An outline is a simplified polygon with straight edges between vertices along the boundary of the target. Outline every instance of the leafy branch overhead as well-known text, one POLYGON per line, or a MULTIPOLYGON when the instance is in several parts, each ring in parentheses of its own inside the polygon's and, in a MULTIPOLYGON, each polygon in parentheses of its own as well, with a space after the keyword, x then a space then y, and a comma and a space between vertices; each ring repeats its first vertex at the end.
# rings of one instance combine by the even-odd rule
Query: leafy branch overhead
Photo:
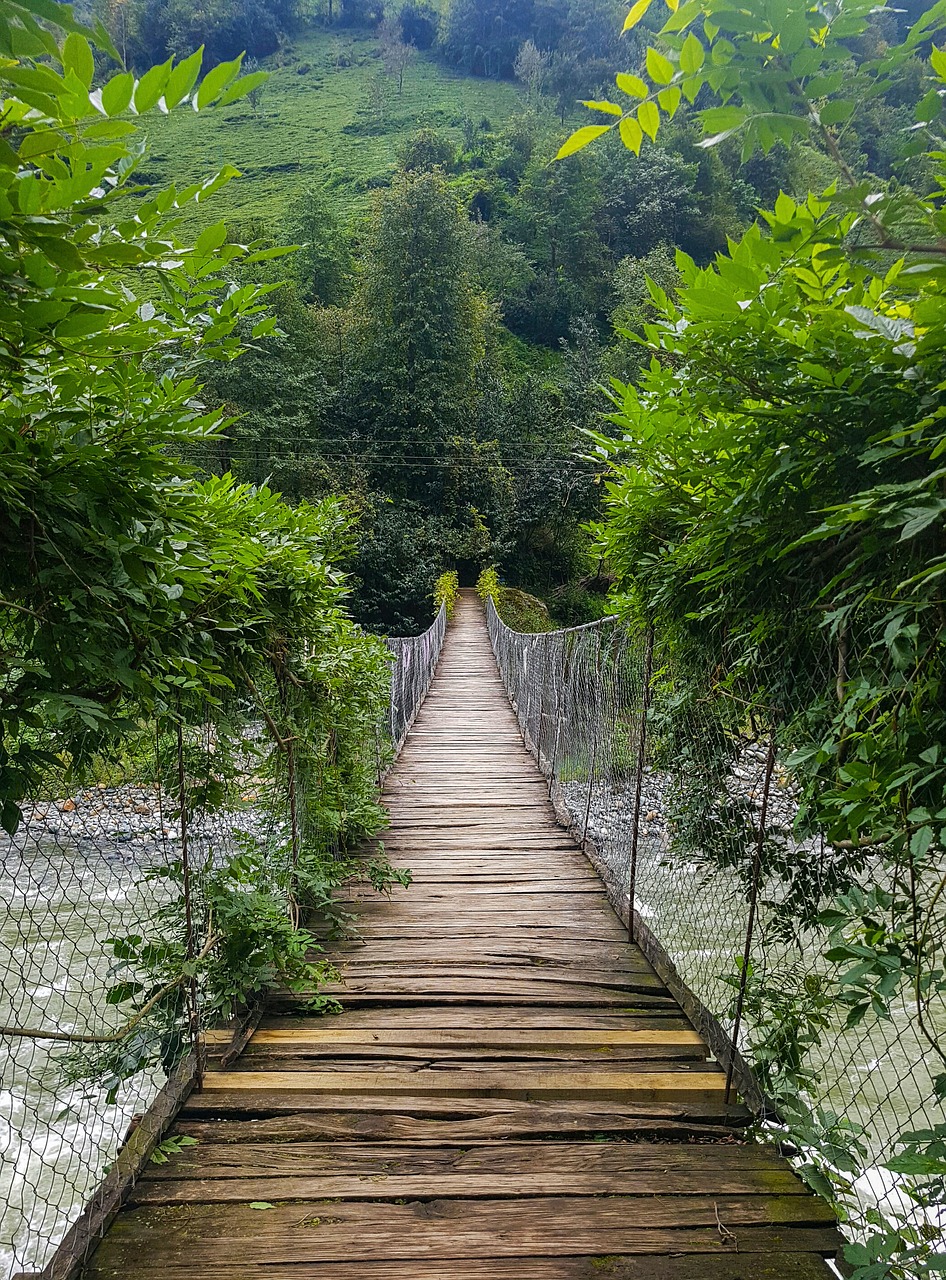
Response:
MULTIPOLYGON (((844 157, 844 135, 862 107, 886 93, 904 63, 926 48, 946 21, 946 10, 937 4, 916 22, 903 42, 874 58, 856 58, 854 48, 880 10, 871 0, 846 0, 838 4, 813 4, 808 0, 773 0, 741 10, 727 0, 666 0, 669 16, 646 51, 638 74, 619 73, 615 79, 622 101, 585 101, 585 107, 610 117, 609 122, 584 126, 572 134, 559 149, 558 158, 568 157, 610 131, 617 130, 625 146, 637 155, 684 106, 695 114, 702 131, 701 147, 714 147, 731 138, 739 141, 744 163, 758 150, 767 155, 777 143, 810 142, 822 148, 836 165, 841 193, 832 193, 834 200, 860 211, 874 231, 874 246, 935 254, 945 249, 939 225, 929 227, 929 239, 915 245, 890 229, 890 215, 909 221, 893 198, 857 175, 844 157)), ((945 145, 936 131, 941 118, 946 69, 946 52, 932 47, 929 56, 934 79, 917 107, 914 152, 945 145)), ((637 26, 651 10, 652 0, 638 0, 626 17, 625 32, 637 26)), ((901 191, 899 201, 926 222, 920 202, 901 191)))
MULTIPOLYGON (((219 441, 229 419, 202 401, 201 377, 276 328, 266 303, 277 286, 246 269, 292 250, 234 242, 220 221, 189 240, 180 231, 181 213, 211 197, 238 172, 229 166, 190 187, 150 191, 132 185, 143 150, 134 118, 149 113, 226 107, 260 84, 260 76, 240 76, 240 58, 204 69, 202 51, 136 75, 123 70, 99 80, 96 53, 115 53, 103 32, 83 29, 65 4, 24 0, 3 6, 0 32, 0 821, 15 836, 24 799, 84 782, 103 763, 133 772, 147 759, 146 779, 179 814, 240 804, 240 782, 250 768, 276 818, 268 833, 185 868, 183 859, 144 873, 161 881, 160 906, 138 933, 110 939, 114 962, 104 1003, 122 1011, 112 1030, 93 1035, 31 1026, 3 1029, 10 1035, 77 1042, 68 1071, 104 1086, 113 1101, 124 1079, 147 1066, 173 1063, 185 1047, 194 989, 209 1019, 227 1017, 248 995, 276 977, 310 997, 325 973, 314 937, 299 925, 302 909, 331 916, 333 888, 356 869, 344 854, 351 843, 379 829, 377 726, 390 684, 387 649, 348 618, 339 559, 347 546, 350 516, 335 499, 289 506, 271 488, 197 470, 193 447, 219 441), (216 747, 195 778, 188 764, 208 737, 216 747), (270 738, 258 743, 247 716, 260 716, 270 738)), ((381 889, 395 873, 378 859, 368 876, 381 889)))

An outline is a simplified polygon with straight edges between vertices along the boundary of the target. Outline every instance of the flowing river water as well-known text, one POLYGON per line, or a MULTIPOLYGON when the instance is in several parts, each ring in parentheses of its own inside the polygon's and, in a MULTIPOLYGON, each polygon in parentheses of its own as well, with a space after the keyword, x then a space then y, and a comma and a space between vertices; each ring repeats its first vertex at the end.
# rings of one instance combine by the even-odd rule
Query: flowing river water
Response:
MULTIPOLYGON (((121 1022, 123 1016, 104 1002, 105 992, 114 980, 110 938, 140 931, 158 903, 161 889, 145 872, 166 856, 149 802, 138 792, 119 801, 110 791, 64 811, 52 805, 42 807, 30 823, 2 847, 2 918, 0 922, 0 1024, 85 1034, 106 1032, 121 1022)), ((139 1075, 122 1087, 116 1105, 108 1105, 101 1087, 64 1083, 63 1057, 74 1050, 53 1040, 0 1036, 0 1277, 40 1267, 101 1177, 125 1135, 132 1117, 146 1108, 159 1086, 156 1077, 139 1075)))

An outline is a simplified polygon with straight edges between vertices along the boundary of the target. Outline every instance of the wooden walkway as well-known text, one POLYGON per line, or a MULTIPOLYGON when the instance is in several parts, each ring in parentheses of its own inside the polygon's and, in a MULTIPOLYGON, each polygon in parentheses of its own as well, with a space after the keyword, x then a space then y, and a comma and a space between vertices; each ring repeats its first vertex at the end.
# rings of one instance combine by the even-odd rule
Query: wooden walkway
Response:
POLYGON ((335 1017, 294 1016, 274 999, 245 1052, 229 1070, 212 1072, 184 1106, 175 1130, 199 1140, 163 1165, 151 1165, 83 1274, 91 1280, 384 1280, 823 1280, 838 1242, 830 1209, 808 1193, 774 1150, 739 1142, 740 1109, 723 1106, 724 1077, 638 950, 630 946, 594 871, 556 819, 499 681, 478 602, 466 593, 450 628, 438 675, 385 790, 393 821, 384 845, 393 861, 412 868, 415 883, 389 901, 367 893, 359 905, 359 939, 335 946, 345 1012, 335 1017))

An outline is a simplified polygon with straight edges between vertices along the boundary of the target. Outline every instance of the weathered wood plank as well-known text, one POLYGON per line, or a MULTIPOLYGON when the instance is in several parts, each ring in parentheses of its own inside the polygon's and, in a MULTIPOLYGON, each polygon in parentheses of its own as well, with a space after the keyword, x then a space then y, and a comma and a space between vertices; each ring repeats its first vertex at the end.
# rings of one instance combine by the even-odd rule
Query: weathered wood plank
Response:
POLYGON ((231 1091, 254 1090, 270 1093, 331 1091, 334 1095, 359 1094, 469 1095, 530 1099, 591 1097, 635 1102, 722 1097, 726 1079, 721 1071, 665 1072, 517 1071, 504 1079, 500 1073, 471 1070, 373 1073, 352 1071, 343 1073, 308 1071, 210 1071, 204 1078, 203 1094, 211 1094, 219 1090, 231 1091))
POLYGON ((682 1073, 688 1076, 710 1069, 705 1053, 689 1050, 624 1051, 617 1053, 525 1051, 517 1054, 514 1050, 453 1051, 414 1049, 372 1049, 366 1046, 359 1049, 299 1049, 291 1050, 267 1049, 247 1054, 228 1069, 241 1072, 292 1073, 311 1071, 348 1074, 367 1072, 383 1074, 426 1071, 446 1075, 474 1069, 486 1078, 511 1081, 538 1072, 588 1073, 601 1069, 605 1063, 609 1070, 631 1073, 682 1073))
MULTIPOLYGON (((369 1200, 439 1199, 443 1198, 492 1199, 502 1196, 505 1200, 565 1196, 698 1196, 707 1194, 707 1172, 548 1172, 541 1170, 510 1173, 438 1171, 432 1174, 380 1171, 349 1176, 338 1172, 250 1176, 216 1174, 171 1180, 143 1180, 134 1187, 127 1201, 132 1205, 251 1203, 257 1201, 323 1201, 328 1199, 369 1200)), ((716 1169, 712 1174, 713 1194, 731 1196, 809 1195, 803 1185, 787 1170, 765 1171, 731 1171, 716 1169)))
MULTIPOLYGON (((380 1027, 376 1029, 351 1029, 345 1026, 325 1025, 313 1020, 291 1027, 258 1029, 253 1036, 250 1049, 266 1046, 320 1046, 331 1047, 354 1045, 458 1048, 469 1049, 532 1049, 593 1047, 597 1049, 638 1048, 644 1046, 684 1046, 703 1047, 700 1037, 693 1030, 612 1030, 598 1031, 553 1027, 535 1030, 475 1029, 447 1029, 438 1027, 423 1031, 380 1027)), ((210 1042, 226 1038, 229 1032, 210 1033, 205 1038, 210 1042)))
MULTIPOLYGON (((821 1229, 820 1247, 833 1251, 837 1243, 833 1214, 826 1203, 810 1196, 571 1197, 476 1200, 435 1199, 402 1204, 337 1201, 279 1204, 263 1212, 241 1205, 202 1204, 133 1208, 123 1214, 102 1251, 113 1266, 149 1252, 167 1261, 188 1262, 195 1269, 213 1266, 220 1257, 250 1251, 257 1264, 344 1261, 384 1258, 436 1258, 546 1255, 663 1253, 694 1251, 698 1240, 718 1250, 722 1223, 740 1252, 745 1228, 780 1227, 781 1248, 790 1250, 795 1228, 821 1229)), ((812 1251, 810 1236, 801 1251, 812 1251)))
MULTIPOLYGON (((530 1257, 516 1258, 450 1259, 447 1273, 443 1261, 393 1260, 296 1264, 256 1267, 251 1264, 219 1261, 213 1267, 214 1280, 336 1280, 831 1280, 832 1273, 821 1255, 807 1252, 784 1252, 781 1233, 756 1228, 740 1233, 741 1253, 737 1253, 705 1232, 687 1232, 685 1242, 693 1251, 690 1256, 592 1256, 568 1258, 530 1257)), ((193 1280, 193 1271, 189 1264, 161 1266, 159 1271, 149 1262, 131 1262, 127 1271, 101 1268, 98 1262, 89 1273, 89 1280, 193 1280)), ((823 1232, 795 1231, 791 1243, 797 1248, 822 1246, 823 1232)))
POLYGON ((192 1178, 350 1174, 430 1176, 439 1173, 475 1173, 480 1176, 541 1171, 545 1173, 633 1173, 651 1177, 675 1174, 714 1176, 719 1172, 790 1172, 775 1148, 752 1142, 678 1145, 631 1142, 518 1142, 420 1147, 410 1144, 362 1142, 270 1141, 216 1142, 212 1128, 197 1147, 184 1148, 166 1163, 148 1167, 145 1180, 163 1181, 192 1178))
MULTIPOLYGON (((316 1020, 319 1025, 352 1028, 485 1028, 537 1028, 641 1030, 661 1030, 665 1027, 685 1028, 689 1026, 676 1009, 649 1009, 643 1012, 628 1004, 622 1008, 608 1007, 558 1006, 538 1007, 532 1006, 514 1007, 440 1006, 431 1004, 373 1009, 354 1009, 316 1020)), ((299 1026, 304 1013, 292 1017, 279 1015, 278 1009, 272 1005, 264 1025, 274 1028, 290 1028, 299 1026)))
MULTIPOLYGON (((451 1108, 456 1114, 436 1115, 430 1099, 423 1100, 428 1110, 409 1099, 375 1099, 366 1107, 359 1100, 331 1100, 322 1095, 276 1095, 256 1106, 253 1095, 220 1093, 208 1107, 195 1100, 183 1110, 176 1130, 204 1141, 225 1142, 281 1141, 291 1143, 305 1139, 334 1141, 410 1142, 418 1151, 447 1142, 500 1145, 513 1138, 540 1140, 562 1137, 573 1139, 629 1138, 688 1143, 731 1140, 733 1130, 718 1109, 680 1106, 676 1117, 673 1107, 623 1107, 613 1111, 584 1109, 586 1104, 554 1107, 523 1104, 523 1110, 464 1115, 460 1104, 451 1108)), ((731 1125, 746 1124, 751 1117, 743 1108, 731 1107, 731 1125)))

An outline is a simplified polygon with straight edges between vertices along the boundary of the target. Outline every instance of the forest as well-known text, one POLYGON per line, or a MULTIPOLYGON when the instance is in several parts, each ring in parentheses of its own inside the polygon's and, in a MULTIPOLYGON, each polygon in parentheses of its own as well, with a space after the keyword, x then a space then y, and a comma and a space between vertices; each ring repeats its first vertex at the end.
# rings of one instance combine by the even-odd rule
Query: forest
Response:
MULTIPOLYGON (((90 779, 106 760, 131 773, 152 742, 178 761, 180 810, 221 807, 206 780, 187 789, 187 751, 211 734, 219 786, 240 789, 240 719, 255 707, 268 736, 264 775, 291 817, 292 844, 275 881, 247 849, 207 873, 216 949, 206 972, 220 1013, 273 973, 291 984, 312 976, 299 906, 326 911, 353 849, 384 826, 377 795, 390 658, 380 637, 422 633, 458 584, 517 590, 516 629, 535 633, 618 614, 652 661, 660 747, 690 806, 677 818, 681 855, 736 874, 750 898, 766 874, 783 937, 802 926, 826 930, 822 960, 838 969, 830 1000, 851 1027, 884 1018, 905 991, 929 1054, 938 1099, 946 1097, 942 902, 946 814, 946 498, 944 374, 946 9, 767 0, 744 12, 720 0, 459 0, 374 4, 367 0, 82 0, 7 0, 0 23, 0 634, 0 806, 11 838, 51 774, 90 779), (798 830, 819 840, 816 860, 738 842, 732 810, 706 817, 706 791, 734 766, 725 750, 706 766, 705 742, 762 737, 761 724, 795 778, 798 830)), ((759 1063, 796 1140, 819 1153, 812 1184, 840 1199, 839 1125, 810 1115, 802 1048, 818 1044, 825 988, 807 974, 796 999, 758 987, 759 1063), (765 1039, 775 998, 787 1037, 765 1039)), ((171 991, 161 1034, 106 1063, 114 1083, 172 1054, 185 983, 195 972, 190 917, 160 955, 137 939, 149 984, 113 987, 111 1002, 138 1010, 171 991)), ((848 1257, 858 1279, 940 1274, 932 1244, 878 1219, 848 1257)), ((943 1206, 946 1127, 905 1135, 895 1171, 928 1179, 916 1193, 927 1210, 943 1206)), ((394 873, 381 859, 372 874, 382 892, 394 873)))
MULTIPOLYGON (((394 134, 396 162, 367 177, 368 203, 319 178, 287 175, 279 187, 277 221, 243 202, 230 234, 270 247, 302 243, 299 253, 250 277, 265 283, 289 279, 272 299, 281 331, 209 376, 208 389, 236 418, 208 464, 255 482, 267 480, 293 501, 343 493, 362 531, 347 565, 355 617, 373 629, 396 634, 421 627, 436 576, 457 565, 471 581, 483 566, 501 563, 510 583, 550 601, 556 618, 568 624, 601 615, 608 580, 583 528, 600 512, 600 469, 583 457, 582 433, 600 418, 609 378, 627 379, 642 364, 639 349, 621 334, 640 331, 652 308, 646 277, 672 290, 678 278, 677 249, 704 266, 782 192, 806 192, 830 181, 830 167, 820 149, 801 138, 743 158, 736 138, 703 148, 695 115, 676 114, 653 149, 601 148, 552 164, 565 118, 583 110, 576 99, 602 92, 617 60, 638 54, 639 32, 620 35, 621 4, 451 5, 442 16, 415 4, 382 12, 355 5, 308 13, 277 6, 210 5, 196 30, 172 6, 128 3, 102 10, 102 19, 130 61, 154 61, 201 43, 218 57, 246 48, 249 9, 267 16, 253 28, 261 40, 272 23, 272 46, 250 48, 295 72, 307 66, 292 59, 301 32, 373 31, 380 68, 371 71, 364 104, 338 143, 354 147, 396 125, 397 79, 416 74, 410 59, 517 86, 498 119, 440 112, 436 122, 394 134), (455 285, 449 296, 439 292, 445 274, 455 285)), ((915 58, 899 67, 878 99, 867 104, 844 142, 857 168, 887 181, 908 177, 897 143, 922 93, 922 65, 915 58)), ((234 107, 230 138, 265 127, 266 87, 258 110, 234 107)), ((901 18, 881 13, 863 39, 863 57, 894 35, 901 18)), ((162 151, 180 140, 174 132, 161 136, 162 151)))

